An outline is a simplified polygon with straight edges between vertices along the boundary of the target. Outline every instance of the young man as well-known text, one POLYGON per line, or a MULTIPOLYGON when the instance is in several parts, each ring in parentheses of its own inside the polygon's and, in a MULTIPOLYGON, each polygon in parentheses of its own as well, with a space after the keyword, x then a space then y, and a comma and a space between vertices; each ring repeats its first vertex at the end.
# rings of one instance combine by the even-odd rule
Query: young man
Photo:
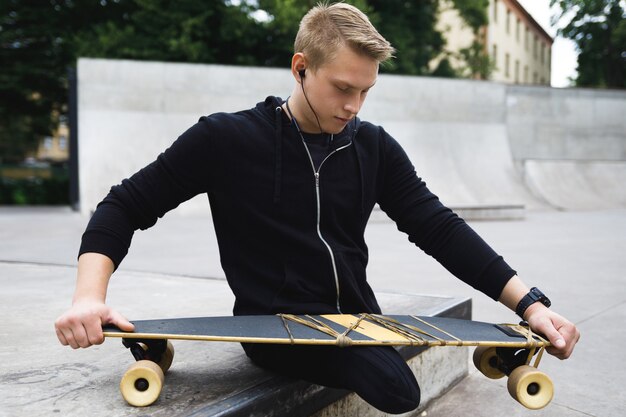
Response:
MULTIPOLYGON (((77 283, 72 307, 54 323, 60 343, 76 348, 103 343, 101 326, 108 322, 130 331, 134 326, 104 303, 110 276, 127 252, 134 230, 148 228, 167 212, 198 193, 208 193, 223 269, 236 298, 234 310, 235 315, 289 313, 381 313, 366 277, 367 249, 364 239, 365 226, 376 202, 413 241, 459 278, 517 312, 553 343, 550 353, 564 359, 570 355, 580 335, 572 323, 548 309, 545 297, 529 290, 504 261, 466 223, 441 204, 420 179, 400 145, 381 128, 356 118, 369 90, 376 82, 380 63, 390 58, 394 50, 358 9, 342 3, 312 8, 301 22, 290 67, 296 82, 291 96, 285 101, 272 96, 252 109, 232 114, 219 113, 203 118, 180 137, 157 160, 112 189, 95 212, 83 237, 79 258, 77 283)), ((375 407, 387 412, 400 413, 417 408, 421 394, 412 372, 393 348, 243 345, 248 356, 259 365, 273 371, 325 385, 353 390, 375 407)))

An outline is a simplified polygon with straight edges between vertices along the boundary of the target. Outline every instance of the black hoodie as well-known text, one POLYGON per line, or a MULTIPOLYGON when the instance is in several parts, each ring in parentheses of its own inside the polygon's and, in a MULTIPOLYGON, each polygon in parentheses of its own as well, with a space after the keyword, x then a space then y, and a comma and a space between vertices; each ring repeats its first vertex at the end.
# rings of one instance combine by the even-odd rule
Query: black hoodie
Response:
POLYGON ((234 113, 219 113, 204 117, 182 135, 152 163, 110 190, 108 195, 98 206, 83 236, 80 253, 95 252, 107 255, 118 266, 128 251, 134 230, 149 228, 168 211, 199 193, 207 193, 219 246, 221 263, 236 298, 234 314, 312 313, 380 313, 380 309, 366 278, 368 251, 364 238, 365 226, 376 202, 413 243, 435 258, 454 275, 496 300, 505 284, 515 273, 465 222, 442 204, 418 176, 400 145, 380 127, 354 119, 331 143, 332 148, 316 174, 306 144, 281 109, 282 99, 269 97, 252 109, 234 113))

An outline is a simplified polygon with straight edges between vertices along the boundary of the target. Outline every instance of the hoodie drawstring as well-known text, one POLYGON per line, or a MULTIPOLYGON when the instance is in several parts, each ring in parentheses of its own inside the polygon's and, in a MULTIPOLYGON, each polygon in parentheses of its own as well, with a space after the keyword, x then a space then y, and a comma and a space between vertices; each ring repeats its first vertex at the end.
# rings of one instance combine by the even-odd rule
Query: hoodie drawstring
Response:
POLYGON ((278 204, 280 201, 282 178, 282 107, 279 106, 275 108, 275 124, 276 122, 275 149, 276 158, 275 163, 275 172, 274 195, 273 200, 274 204, 278 204))
POLYGON ((360 209, 360 215, 363 216, 365 212, 365 186, 364 173, 362 169, 361 162, 359 156, 358 149, 359 145, 355 139, 360 125, 360 120, 357 118, 355 118, 352 134, 353 147, 359 175, 360 187, 361 194, 360 209))

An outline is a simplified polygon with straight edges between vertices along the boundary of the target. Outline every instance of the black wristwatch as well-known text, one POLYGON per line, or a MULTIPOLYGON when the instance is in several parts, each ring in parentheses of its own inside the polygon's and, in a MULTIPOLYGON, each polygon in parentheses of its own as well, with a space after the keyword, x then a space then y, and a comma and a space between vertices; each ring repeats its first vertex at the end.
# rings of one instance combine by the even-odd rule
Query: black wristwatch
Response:
POLYGON ((551 302, 546 295, 537 288, 534 287, 530 289, 529 293, 524 296, 520 301, 517 306, 515 311, 518 316, 524 320, 523 316, 528 307, 536 302, 540 302, 547 307, 551 307, 551 302))

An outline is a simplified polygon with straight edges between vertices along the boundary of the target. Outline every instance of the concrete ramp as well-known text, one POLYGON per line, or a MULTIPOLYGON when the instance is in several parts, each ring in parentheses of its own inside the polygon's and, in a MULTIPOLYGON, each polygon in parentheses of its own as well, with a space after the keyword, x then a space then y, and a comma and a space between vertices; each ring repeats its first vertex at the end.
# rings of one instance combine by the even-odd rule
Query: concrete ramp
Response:
POLYGON ((549 161, 529 160, 524 162, 524 175, 525 181, 530 190, 552 206, 560 209, 573 210, 612 209, 626 207, 626 162, 616 161, 549 161))
MULTIPOLYGON (((625 202, 626 126, 623 115, 626 110, 626 92, 503 85, 497 83, 382 74, 360 114, 363 119, 382 126, 403 145, 420 175, 443 202, 468 219, 524 218, 524 210, 554 207, 569 209, 624 207, 625 202), (586 162, 548 162, 573 160, 586 162)), ((80 59, 78 63, 80 205, 82 214, 90 213, 113 185, 150 162, 201 116, 218 111, 234 111, 252 106, 270 93, 286 97, 293 87, 293 77, 287 69, 233 67, 229 66, 91 59, 80 59)), ((175 212, 184 215, 208 215, 206 196, 199 196, 181 205, 175 212)))
POLYGON ((521 206, 532 209, 546 207, 524 187, 521 176, 514 166, 506 133, 506 128, 503 124, 451 123, 442 122, 430 123, 392 122, 387 124, 387 129, 401 143, 415 166, 418 175, 426 181, 430 189, 437 194, 444 203, 454 208, 483 207, 503 207, 521 206))

